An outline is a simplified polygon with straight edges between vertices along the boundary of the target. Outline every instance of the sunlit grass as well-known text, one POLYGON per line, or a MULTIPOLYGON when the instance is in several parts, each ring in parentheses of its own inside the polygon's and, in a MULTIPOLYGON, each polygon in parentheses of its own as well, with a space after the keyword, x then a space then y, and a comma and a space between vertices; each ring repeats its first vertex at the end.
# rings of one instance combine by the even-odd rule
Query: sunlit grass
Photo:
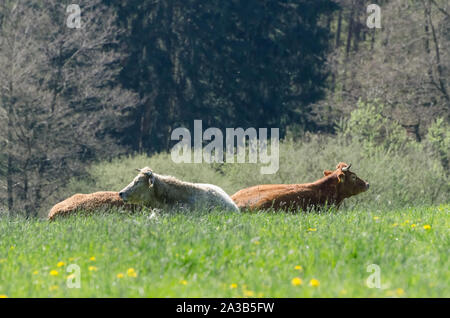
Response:
POLYGON ((100 215, 71 217, 53 222, 15 218, 0 218, 0 296, 11 297, 450 297, 450 280, 448 255, 449 241, 449 204, 431 207, 420 207, 395 210, 357 210, 320 213, 288 214, 284 213, 226 214, 218 212, 206 213, 160 215, 153 219, 148 212, 129 215, 114 213, 100 215), (371 273, 366 271, 369 264, 377 264, 381 270, 381 288, 367 288, 366 281, 371 273), (66 269, 72 264, 77 264, 81 270, 81 288, 68 288, 66 282, 75 276, 66 269))

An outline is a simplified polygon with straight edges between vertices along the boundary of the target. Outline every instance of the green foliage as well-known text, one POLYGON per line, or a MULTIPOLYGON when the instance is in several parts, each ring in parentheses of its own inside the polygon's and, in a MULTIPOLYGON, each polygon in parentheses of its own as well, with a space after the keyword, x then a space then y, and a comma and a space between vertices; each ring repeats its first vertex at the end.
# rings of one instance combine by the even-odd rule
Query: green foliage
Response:
POLYGON ((383 112, 385 108, 383 104, 378 101, 366 102, 359 100, 356 109, 352 111, 349 119, 342 128, 343 134, 357 140, 362 144, 366 151, 371 151, 378 148, 395 150, 397 151, 403 147, 408 141, 408 140, 405 130, 395 121, 384 116, 383 112))
POLYGON ((450 161, 450 125, 444 121, 442 117, 436 120, 429 128, 428 132, 426 136, 427 141, 431 144, 433 150, 438 156, 442 164, 446 170, 450 169, 449 165, 450 161))
POLYGON ((163 215, 151 219, 147 213, 130 216, 111 213, 87 217, 81 216, 62 219, 51 223, 34 219, 0 218, 0 294, 12 297, 275 297, 449 297, 448 219, 449 205, 377 211, 369 210, 334 211, 330 213, 289 214, 281 213, 229 214, 219 212, 163 215), (76 263, 81 269, 81 288, 67 288, 67 266, 76 263), (369 264, 377 264, 381 270, 381 289, 367 287, 366 282, 371 273, 366 271, 369 264), (304 282, 299 286, 293 286, 291 281, 297 276, 304 282), (309 286, 310 279, 317 279, 321 284, 317 287, 309 286), (137 275, 126 275, 131 267, 137 275), (58 271, 56 276, 49 275, 52 270, 58 271), (238 288, 231 288, 231 284, 236 284, 238 288))
POLYGON ((303 139, 298 141, 286 140, 280 143, 280 158, 278 173, 270 175, 261 175, 260 168, 263 164, 238 163, 210 164, 176 164, 171 159, 170 154, 163 153, 148 157, 144 155, 117 158, 109 162, 101 162, 92 166, 89 170, 91 178, 80 180, 75 179, 70 182, 68 187, 61 192, 58 197, 50 201, 48 208, 59 200, 78 192, 85 193, 103 190, 119 191, 132 181, 137 173, 134 169, 149 166, 157 173, 173 175, 182 180, 215 184, 221 187, 230 195, 243 188, 259 184, 294 183, 313 182, 323 176, 323 170, 334 169, 339 161, 352 163, 352 170, 360 177, 370 183, 371 187, 368 191, 344 201, 343 209, 360 208, 406 207, 421 204, 435 204, 448 202, 450 195, 450 185, 449 178, 439 160, 431 155, 421 145, 410 146, 398 151, 391 149, 378 148, 370 152, 364 151, 364 144, 358 141, 332 137, 307 134, 303 139))

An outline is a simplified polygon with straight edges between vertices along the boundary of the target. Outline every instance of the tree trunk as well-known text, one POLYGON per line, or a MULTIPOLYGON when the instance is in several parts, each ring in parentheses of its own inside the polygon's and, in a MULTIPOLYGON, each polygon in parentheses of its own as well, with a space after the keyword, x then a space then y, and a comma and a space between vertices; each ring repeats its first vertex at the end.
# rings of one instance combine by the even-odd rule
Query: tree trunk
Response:
MULTIPOLYGON (((429 41, 430 35, 429 26, 428 13, 428 9, 425 3, 423 1, 422 3, 424 7, 424 28, 425 32, 424 45, 425 51, 430 60, 431 59, 431 53, 429 41)), ((428 76, 431 84, 435 82, 434 80, 431 61, 430 61, 427 71, 428 76)))
POLYGON ((338 21, 336 35, 335 47, 338 48, 340 45, 340 40, 342 25, 342 9, 339 10, 338 21))
POLYGON ((346 52, 344 64, 343 76, 342 80, 343 86, 343 90, 345 93, 346 89, 346 80, 347 70, 349 62, 349 58, 351 47, 351 43, 353 35, 354 21, 354 16, 355 6, 354 2, 352 2, 351 7, 351 11, 349 16, 348 29, 346 45, 346 52))
POLYGON ((348 31, 346 47, 346 57, 348 58, 351 48, 351 43, 353 35, 354 23, 354 18, 355 6, 352 2, 348 25, 348 31))
POLYGON ((7 100, 8 105, 7 110, 8 108, 8 130, 7 135, 8 139, 7 142, 7 199, 8 209, 10 216, 13 212, 14 207, 13 188, 14 185, 13 180, 13 174, 14 170, 13 165, 13 151, 12 147, 13 143, 12 137, 13 125, 13 107, 12 103, 13 103, 12 97, 13 91, 13 86, 10 82, 9 92, 9 96, 7 100))
POLYGON ((143 146, 144 138, 146 138, 145 131, 145 111, 146 113, 145 107, 146 109, 145 103, 142 107, 142 110, 140 118, 139 129, 138 151, 139 155, 143 153, 143 146))
POLYGON ((432 33, 431 31, 433 42, 435 47, 436 61, 436 66, 438 77, 439 87, 444 97, 447 101, 447 102, 450 101, 449 95, 446 89, 445 79, 442 75, 442 66, 440 60, 440 55, 439 44, 437 38, 435 29, 432 21, 431 12, 431 1, 429 0, 428 3, 428 11, 427 9, 428 17, 428 23, 431 28, 432 33))
POLYGON ((12 154, 8 151, 7 176, 7 197, 8 209, 10 216, 13 212, 14 203, 13 196, 13 166, 12 162, 13 162, 12 154))
POLYGON ((372 34, 371 41, 370 48, 371 46, 371 51, 373 51, 375 43, 375 38, 376 30, 375 28, 371 30, 372 34))

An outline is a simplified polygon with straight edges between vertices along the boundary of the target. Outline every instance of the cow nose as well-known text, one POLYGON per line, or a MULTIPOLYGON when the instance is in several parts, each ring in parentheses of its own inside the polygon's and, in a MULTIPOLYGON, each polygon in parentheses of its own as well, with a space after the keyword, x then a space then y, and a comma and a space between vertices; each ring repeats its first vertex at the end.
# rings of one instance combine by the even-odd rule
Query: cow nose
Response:
POLYGON ((119 192, 119 197, 123 199, 123 192, 119 192))
POLYGON ((366 189, 369 189, 370 185, 369 183, 366 183, 366 189))

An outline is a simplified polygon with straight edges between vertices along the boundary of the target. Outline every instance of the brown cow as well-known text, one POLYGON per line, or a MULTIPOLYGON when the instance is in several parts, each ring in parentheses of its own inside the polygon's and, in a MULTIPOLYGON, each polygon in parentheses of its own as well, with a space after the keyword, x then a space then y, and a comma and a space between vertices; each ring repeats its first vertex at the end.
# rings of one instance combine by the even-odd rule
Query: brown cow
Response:
POLYGON ((119 207, 128 211, 132 211, 136 209, 136 205, 127 204, 120 198, 118 192, 104 191, 87 194, 76 194, 57 204, 51 209, 48 215, 48 220, 54 220, 56 217, 71 214, 79 210, 89 212, 93 212, 99 210, 104 210, 116 207, 119 207))
POLYGON ((324 177, 312 183, 300 184, 284 184, 260 185, 240 190, 231 197, 239 208, 252 210, 273 208, 286 210, 291 209, 299 209, 306 210, 313 207, 321 207, 327 204, 339 206, 344 199, 365 191, 369 188, 369 184, 358 177, 354 173, 349 171, 350 165, 340 162, 337 166, 335 171, 324 170, 324 177))

